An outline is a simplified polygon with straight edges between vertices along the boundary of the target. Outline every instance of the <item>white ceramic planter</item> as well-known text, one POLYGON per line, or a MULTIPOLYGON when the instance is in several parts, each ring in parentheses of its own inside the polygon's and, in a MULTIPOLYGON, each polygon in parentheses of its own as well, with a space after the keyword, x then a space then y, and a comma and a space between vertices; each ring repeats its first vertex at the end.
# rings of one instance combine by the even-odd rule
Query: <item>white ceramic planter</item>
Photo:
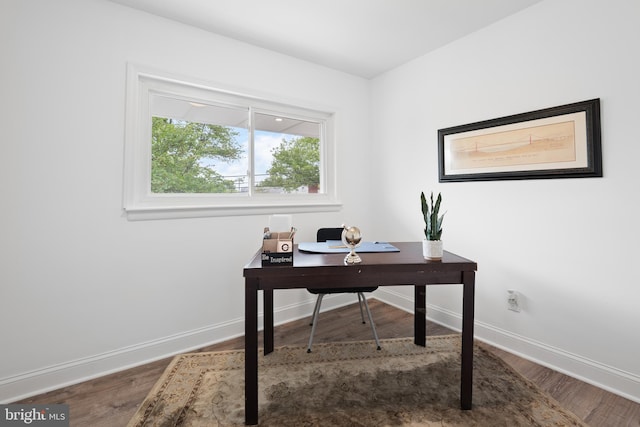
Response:
POLYGON ((443 242, 440 240, 429 240, 423 239, 423 255, 425 259, 430 260, 438 260, 442 259, 443 253, 443 242))

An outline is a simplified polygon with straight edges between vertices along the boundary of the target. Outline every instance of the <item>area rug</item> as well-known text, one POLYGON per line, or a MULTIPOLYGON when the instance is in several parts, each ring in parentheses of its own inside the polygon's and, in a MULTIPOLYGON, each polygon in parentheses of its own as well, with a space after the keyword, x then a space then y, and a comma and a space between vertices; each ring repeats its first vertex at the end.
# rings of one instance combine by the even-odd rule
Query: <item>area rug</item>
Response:
MULTIPOLYGON (((276 348, 269 356, 259 356, 259 426, 492 426, 587 426, 582 421, 509 367, 500 359, 478 346, 474 350, 473 410, 461 411, 459 402, 460 382, 460 335, 427 337, 427 348, 414 345, 412 339, 381 340, 383 350, 377 351, 371 342, 315 344, 312 353, 306 353, 305 347, 289 346, 276 348)), ((129 423, 129 427, 156 426, 244 426, 244 350, 185 354, 176 356, 129 423)))

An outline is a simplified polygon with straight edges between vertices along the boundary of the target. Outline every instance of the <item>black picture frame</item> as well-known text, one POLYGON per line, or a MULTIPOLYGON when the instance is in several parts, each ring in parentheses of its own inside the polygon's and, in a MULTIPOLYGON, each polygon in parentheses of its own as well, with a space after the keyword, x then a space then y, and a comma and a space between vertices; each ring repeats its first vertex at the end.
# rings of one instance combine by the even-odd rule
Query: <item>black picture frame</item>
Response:
POLYGON ((600 118, 600 98, 585 101, 448 128, 438 130, 439 182, 452 182, 532 179, 602 177, 601 129, 600 118))

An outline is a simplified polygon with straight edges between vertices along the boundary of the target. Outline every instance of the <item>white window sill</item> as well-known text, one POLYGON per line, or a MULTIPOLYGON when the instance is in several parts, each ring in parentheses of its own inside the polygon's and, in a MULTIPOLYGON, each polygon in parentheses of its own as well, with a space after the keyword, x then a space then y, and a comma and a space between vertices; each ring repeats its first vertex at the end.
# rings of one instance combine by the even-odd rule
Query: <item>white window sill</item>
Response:
POLYGON ((256 215, 286 214, 297 213, 330 212, 339 211, 342 207, 342 203, 338 202, 319 201, 317 202, 298 203, 258 204, 248 204, 204 206, 143 206, 127 207, 124 209, 126 218, 130 221, 190 218, 256 215))

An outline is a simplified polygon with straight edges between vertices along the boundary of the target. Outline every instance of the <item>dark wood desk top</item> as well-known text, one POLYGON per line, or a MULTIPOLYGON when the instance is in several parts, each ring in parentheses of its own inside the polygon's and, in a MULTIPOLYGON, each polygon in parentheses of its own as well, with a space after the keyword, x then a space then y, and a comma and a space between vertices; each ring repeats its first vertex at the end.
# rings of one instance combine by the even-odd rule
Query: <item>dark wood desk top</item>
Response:
MULTIPOLYGON (((293 284, 294 278, 304 278, 299 287, 312 286, 312 282, 326 282, 326 276, 341 275, 341 281, 354 283, 363 281, 373 285, 379 276, 384 284, 391 284, 397 277, 397 284, 412 284, 414 280, 406 281, 403 277, 403 273, 409 274, 413 277, 422 273, 434 278, 434 273, 448 273, 477 270, 477 263, 452 253, 445 251, 442 260, 438 261, 425 260, 422 253, 422 242, 390 242, 401 252, 359 253, 363 263, 352 265, 344 265, 345 253, 335 254, 324 254, 303 252, 299 251, 296 244, 294 248, 294 266, 276 266, 262 267, 260 251, 259 250, 244 268, 244 278, 259 278, 262 285, 266 285, 270 288, 278 288, 276 280, 283 280, 287 281, 286 287, 298 287, 293 284), (380 276, 395 275, 385 278, 380 276)), ((435 281, 440 284, 445 281, 435 281)))

